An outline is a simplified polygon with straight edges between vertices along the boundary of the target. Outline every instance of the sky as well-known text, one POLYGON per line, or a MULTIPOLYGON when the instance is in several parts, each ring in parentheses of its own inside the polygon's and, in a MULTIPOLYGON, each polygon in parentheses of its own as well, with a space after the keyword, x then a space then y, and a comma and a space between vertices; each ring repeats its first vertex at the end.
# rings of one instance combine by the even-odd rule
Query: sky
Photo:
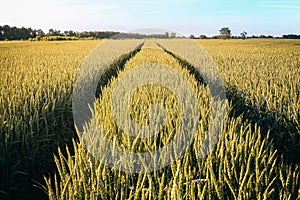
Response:
POLYGON ((102 31, 107 30, 127 32, 138 29, 149 28, 158 28, 180 33, 186 36, 193 34, 197 36, 204 34, 208 36, 219 35, 219 30, 223 27, 229 27, 232 31, 232 35, 239 35, 242 31, 246 31, 250 35, 268 35, 281 36, 289 33, 300 34, 300 1, 298 0, 234 0, 160 0, 26 0, 0 0, 0 25, 6 25, 21 27, 31 27, 35 29, 42 28, 46 33, 51 28, 60 30, 91 31, 102 31))

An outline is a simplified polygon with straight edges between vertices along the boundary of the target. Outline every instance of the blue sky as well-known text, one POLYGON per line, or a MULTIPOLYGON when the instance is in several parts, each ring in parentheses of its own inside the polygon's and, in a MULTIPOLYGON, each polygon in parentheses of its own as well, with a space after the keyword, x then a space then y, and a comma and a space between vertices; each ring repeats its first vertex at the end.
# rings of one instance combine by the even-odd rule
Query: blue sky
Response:
POLYGON ((21 26, 37 28, 41 28, 47 32, 49 28, 53 28, 63 30, 104 30, 127 31, 144 28, 158 28, 165 29, 181 33, 187 36, 193 34, 197 36, 201 34, 212 35, 218 35, 218 30, 222 27, 230 27, 234 35, 239 35, 240 32, 247 31, 249 36, 253 34, 258 35, 262 34, 280 36, 283 34, 292 33, 300 34, 300 0, 254 0, 250 1, 242 0, 230 0, 226 1, 222 0, 159 0, 55 0, 29 0, 25 1, 21 0, 0 0, 1 9, 0 16, 0 25, 8 24, 14 26, 21 26))

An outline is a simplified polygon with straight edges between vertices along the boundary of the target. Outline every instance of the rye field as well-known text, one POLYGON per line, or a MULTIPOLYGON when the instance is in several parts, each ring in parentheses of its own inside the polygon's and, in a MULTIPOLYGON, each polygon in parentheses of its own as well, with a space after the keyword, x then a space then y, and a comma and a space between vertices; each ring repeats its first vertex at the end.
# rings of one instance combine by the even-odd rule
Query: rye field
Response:
MULTIPOLYGON (((199 62, 196 58, 199 49, 187 46, 180 53, 179 49, 184 47, 179 39, 158 40, 154 39, 114 41, 118 44, 101 50, 109 55, 100 59, 110 61, 97 85, 91 118, 80 133, 74 122, 74 102, 72 98, 78 73, 89 55, 97 53, 97 47, 108 40, 60 41, 28 41, 0 42, 0 199, 168 199, 222 199, 226 200, 239 199, 300 199, 300 40, 268 39, 226 40, 193 40, 192 42, 202 48, 210 57, 221 76, 226 98, 223 102, 226 108, 223 123, 216 142, 206 154, 202 153, 204 141, 211 124, 217 123, 209 116, 214 115, 212 106, 211 89, 205 81, 205 74, 198 73, 196 66, 199 62), (93 143, 104 135, 98 135, 97 126, 99 124, 109 141, 124 152, 152 152, 169 144, 182 127, 180 122, 184 116, 180 102, 190 102, 192 97, 197 100, 197 112, 188 112, 188 123, 196 123, 189 118, 197 117, 197 124, 193 139, 183 153, 169 164, 162 154, 157 160, 166 166, 153 170, 136 172, 130 160, 117 160, 117 163, 125 162, 129 163, 126 171, 111 166, 101 157, 103 149, 93 143), (161 122, 161 116, 152 116, 150 110, 155 113, 162 106, 165 110, 163 125, 154 128, 159 131, 150 137, 136 138, 128 134, 126 127, 120 126, 111 109, 124 102, 113 104, 114 90, 121 80, 129 79, 121 85, 126 89, 140 80, 149 78, 147 71, 158 74, 162 71, 156 68, 156 62, 168 67, 164 70, 179 73, 195 96, 183 95, 181 99, 177 99, 172 90, 159 84, 146 84, 136 88, 129 100, 127 107, 131 120, 139 127, 144 127, 155 122, 161 122), (143 64, 145 68, 143 72, 131 77, 125 75, 143 64), (191 55, 190 59, 186 60, 178 54, 191 55), (115 56, 119 52, 127 52, 121 56, 115 56)), ((180 82, 180 78, 169 77, 172 84, 180 82)), ((149 164, 142 164, 144 168, 150 168, 149 164)), ((88 80, 82 79, 83 84, 88 80)))

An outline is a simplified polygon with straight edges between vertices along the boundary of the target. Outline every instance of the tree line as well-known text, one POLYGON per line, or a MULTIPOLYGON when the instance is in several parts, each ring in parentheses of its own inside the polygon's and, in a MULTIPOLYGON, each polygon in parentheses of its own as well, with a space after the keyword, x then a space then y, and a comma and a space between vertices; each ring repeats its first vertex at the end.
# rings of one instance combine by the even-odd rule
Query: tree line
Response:
POLYGON ((50 29, 49 30, 46 34, 43 30, 39 29, 25 28, 26 27, 19 28, 15 27, 15 26, 11 27, 8 25, 3 25, 5 26, 0 26, 0 40, 27 40, 31 38, 44 37, 48 36, 51 37, 53 36, 58 37, 67 37, 88 38, 108 38, 113 36, 117 34, 119 34, 119 32, 111 31, 90 31, 76 32, 71 30, 62 32, 60 30, 50 29))
MULTIPOLYGON (((0 26, 0 40, 26 40, 30 39, 35 40, 43 40, 41 39, 50 40, 64 40, 85 38, 94 39, 99 39, 110 38, 114 39, 127 38, 179 38, 174 32, 170 33, 166 32, 162 34, 150 34, 150 35, 134 33, 124 33, 113 31, 88 31, 78 32, 70 30, 61 32, 60 30, 53 29, 49 29, 46 34, 42 29, 35 29, 22 27, 20 28, 14 27, 16 26, 10 27, 9 25, 0 26)), ((220 34, 215 36, 208 37, 202 33, 198 38, 192 34, 190 36, 191 39, 199 38, 200 39, 236 39, 259 38, 275 38, 270 35, 267 36, 263 35, 257 36, 253 35, 251 36, 247 36, 247 32, 243 31, 239 36, 232 36, 231 31, 228 27, 224 27, 219 30, 220 34)), ((300 35, 288 34, 278 38, 291 39, 300 39, 300 35)))
MULTIPOLYGON (((224 27, 219 30, 220 33, 221 34, 210 37, 205 36, 207 35, 202 34, 198 37, 195 37, 193 34, 191 35, 190 36, 191 39, 226 39, 239 39, 256 38, 274 38, 274 36, 270 35, 262 35, 258 36, 254 35, 250 36, 246 36, 249 34, 245 31, 241 32, 240 35, 236 36, 234 36, 231 34, 231 30, 227 27, 224 27)), ((294 39, 300 39, 300 38, 294 37, 295 38, 290 37, 286 37, 284 34, 282 37, 275 37, 277 38, 294 39)), ((294 36, 296 35, 291 35, 294 36)))
POLYGON ((106 38, 118 39, 125 38, 175 38, 177 33, 169 33, 167 32, 163 34, 150 34, 150 35, 134 33, 124 33, 113 31, 88 31, 78 32, 70 30, 62 32, 62 31, 54 29, 49 29, 48 33, 46 33, 40 29, 24 28, 26 27, 18 28, 14 26, 10 27, 9 25, 0 26, 0 40, 22 40, 35 39, 39 40, 42 38, 46 38, 46 40, 61 40, 87 38, 103 39, 106 38))
POLYGON ((283 35, 283 38, 286 39, 300 39, 300 35, 290 34, 286 35, 283 35))

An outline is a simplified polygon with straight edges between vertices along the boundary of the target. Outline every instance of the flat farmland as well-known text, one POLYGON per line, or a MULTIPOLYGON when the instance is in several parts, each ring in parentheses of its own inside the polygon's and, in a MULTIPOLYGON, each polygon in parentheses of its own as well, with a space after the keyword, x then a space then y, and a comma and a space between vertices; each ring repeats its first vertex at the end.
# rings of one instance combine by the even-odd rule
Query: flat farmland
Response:
MULTIPOLYGON (((268 39, 226 40, 192 40, 205 50, 220 73, 225 88, 227 113, 217 142, 206 156, 202 157, 198 154, 210 123, 211 107, 210 88, 200 80, 203 74, 196 74, 193 65, 179 57, 176 53, 168 49, 176 40, 162 40, 148 39, 140 41, 142 45, 123 57, 116 59, 106 74, 105 81, 99 82, 99 96, 94 100, 95 115, 85 130, 87 134, 97 121, 105 131, 109 140, 125 151, 141 152, 152 151, 168 144, 180 127, 181 113, 180 107, 173 93, 168 88, 153 84, 142 86, 133 94, 128 107, 131 119, 141 126, 151 123, 151 116, 148 112, 153 104, 163 105, 166 111, 166 119, 159 133, 147 139, 134 139, 118 126, 110 110, 114 88, 126 73, 140 65, 158 63, 167 65, 187 79, 197 99, 199 110, 199 125, 192 143, 181 156, 169 165, 154 171, 149 171, 142 173, 129 173, 110 167, 102 160, 94 157, 83 143, 74 124, 72 109, 72 93, 76 76, 87 56, 106 40, 50 41, 32 41, 0 42, 0 199, 230 199, 300 199, 300 40, 268 39)), ((134 78, 127 83, 133 85, 134 78)), ((140 76, 148 77, 146 72, 140 76)))

